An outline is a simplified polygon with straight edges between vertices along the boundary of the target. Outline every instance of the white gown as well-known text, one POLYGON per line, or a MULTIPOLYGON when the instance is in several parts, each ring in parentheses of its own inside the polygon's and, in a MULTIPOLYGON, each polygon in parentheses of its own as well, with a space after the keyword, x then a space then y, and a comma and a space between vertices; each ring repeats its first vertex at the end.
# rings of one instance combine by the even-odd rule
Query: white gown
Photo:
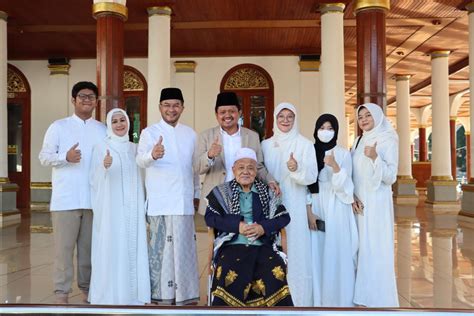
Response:
POLYGON ((364 206, 363 215, 358 215, 359 247, 354 303, 370 307, 399 307, 394 265, 394 213, 392 195, 392 185, 396 180, 398 165, 398 143, 396 138, 390 137, 384 137, 387 139, 376 139, 378 156, 374 162, 364 154, 364 146, 374 146, 374 139, 368 139, 363 135, 356 149, 352 149, 353 165, 353 179, 356 196, 360 199, 364 206))
POLYGON ((325 221, 325 232, 311 231, 313 256, 313 293, 315 306, 338 307, 349 307, 353 306, 354 291, 358 244, 358 237, 356 220, 351 205, 353 201, 352 164, 350 153, 345 149, 337 146, 325 153, 333 151, 336 160, 341 170, 335 175, 332 168, 326 165, 319 173, 319 193, 312 194, 312 210, 315 215, 325 221))
POLYGON ((90 304, 141 305, 150 302, 150 287, 145 212, 144 184, 140 170, 135 162, 136 145, 132 143, 125 143, 115 148, 112 140, 108 139, 94 147, 91 168, 91 189, 93 212, 92 252, 91 255, 92 271, 89 295, 90 304), (114 161, 109 169, 104 168, 103 161, 108 148, 114 161))
POLYGON ((294 306, 313 306, 311 254, 311 237, 307 219, 306 203, 307 195, 307 185, 315 183, 318 175, 316 156, 313 144, 307 139, 298 133, 296 114, 296 109, 290 104, 284 103, 275 108, 274 119, 274 136, 262 142, 262 148, 265 166, 278 182, 282 193, 282 203, 289 212, 291 219, 290 223, 286 226, 287 235, 288 261, 288 272, 287 279, 294 306), (292 130, 287 133, 282 133, 276 125, 276 115, 284 108, 290 109, 295 115, 295 120, 292 130), (298 164, 296 172, 290 172, 287 167, 287 162, 291 152, 298 164))

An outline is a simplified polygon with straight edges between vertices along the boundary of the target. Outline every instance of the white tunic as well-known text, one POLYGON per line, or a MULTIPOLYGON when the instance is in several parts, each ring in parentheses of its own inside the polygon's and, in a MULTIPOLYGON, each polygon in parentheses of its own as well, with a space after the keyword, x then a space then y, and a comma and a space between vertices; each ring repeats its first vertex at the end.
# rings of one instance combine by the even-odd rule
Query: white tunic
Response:
MULTIPOLYGON (((291 220, 286 229, 287 233, 288 263, 288 274, 287 279, 292 297, 295 306, 313 306, 311 254, 311 238, 307 220, 306 202, 307 192, 307 185, 316 182, 318 172, 315 151, 312 143, 297 132, 296 117, 295 122, 292 130, 286 135, 278 135, 282 132, 277 131, 276 123, 274 127, 275 136, 262 142, 262 149, 264 157, 264 163, 268 170, 279 183, 282 194, 282 203, 289 212, 291 220), (294 172, 290 172, 287 167, 287 163, 291 152, 298 164, 298 169, 294 172)), ((289 108, 296 115, 296 109, 284 103, 284 107, 280 106, 275 109, 274 122, 276 122, 276 114, 280 112, 282 108, 289 108)))
POLYGON ((43 166, 52 166, 52 193, 50 205, 51 211, 60 211, 80 209, 91 209, 89 180, 88 178, 90 166, 92 149, 94 145, 102 141, 106 135, 106 130, 105 125, 91 118, 85 121, 74 114, 72 116, 56 121, 50 125, 44 137, 43 145, 39 155, 39 160, 43 166), (79 163, 69 163, 66 159, 67 151, 78 142, 78 148, 81 152, 81 159, 79 163))
POLYGON ((392 196, 392 185, 396 180, 398 165, 398 143, 396 138, 388 138, 383 141, 377 140, 377 152, 378 156, 374 162, 364 155, 364 146, 374 146, 373 140, 368 140, 364 135, 356 149, 352 149, 353 161, 353 179, 355 190, 355 195, 360 199, 364 206, 363 215, 358 215, 359 247, 354 303, 370 307, 399 307, 394 267, 394 214, 392 196))
POLYGON ((196 143, 196 133, 189 127, 179 123, 174 127, 161 120, 160 122, 144 129, 141 133, 136 160, 139 166, 146 169, 147 215, 151 216, 168 215, 194 215, 194 211, 193 198, 199 198, 199 177, 193 171, 193 159, 196 143), (161 135, 163 139, 162 143, 165 149, 165 155, 160 159, 154 160, 151 155, 154 146, 159 140, 161 135))
POLYGON ((311 231, 313 247, 313 290, 315 306, 338 307, 348 307, 353 306, 353 300, 357 259, 358 239, 356 220, 352 210, 353 192, 351 154, 345 149, 337 146, 325 153, 333 152, 336 161, 341 170, 335 174, 330 166, 325 165, 319 174, 319 193, 312 194, 312 210, 315 215, 325 221, 325 232, 311 231))
POLYGON ((128 144, 128 151, 115 148, 109 139, 94 147, 90 173, 93 210, 92 252, 91 256, 92 272, 89 294, 90 304, 141 305, 150 302, 150 286, 146 229, 145 216, 145 201, 143 181, 140 170, 135 161, 136 145, 132 143, 125 143, 124 147, 128 144), (103 161, 108 148, 114 162, 108 170, 104 168, 103 161))

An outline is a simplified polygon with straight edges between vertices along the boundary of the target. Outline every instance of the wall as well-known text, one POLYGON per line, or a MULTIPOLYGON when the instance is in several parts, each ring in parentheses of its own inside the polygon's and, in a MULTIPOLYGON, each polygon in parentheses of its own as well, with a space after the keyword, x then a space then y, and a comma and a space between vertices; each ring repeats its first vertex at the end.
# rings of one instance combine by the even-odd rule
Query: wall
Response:
MULTIPOLYGON (((215 125, 214 107, 216 96, 219 92, 221 80, 227 71, 238 64, 251 63, 260 66, 266 70, 272 78, 274 86, 274 105, 284 102, 291 102, 298 108, 300 131, 307 137, 312 140, 314 123, 318 115, 319 103, 319 72, 305 73, 299 71, 298 56, 265 56, 261 57, 186 58, 172 59, 171 84, 183 88, 186 108, 182 118, 182 122, 193 127, 198 133, 215 125), (186 74, 176 73, 173 63, 177 60, 194 60, 197 66, 194 74, 186 74)), ((91 59, 76 59, 70 61, 70 68, 69 75, 50 75, 47 60, 40 60, 8 61, 23 72, 31 87, 32 106, 31 165, 31 182, 49 182, 51 173, 50 168, 41 167, 37 157, 42 145, 44 134, 51 123, 55 120, 71 115, 73 111, 70 93, 72 86, 79 81, 86 80, 96 82, 96 61, 91 59)), ((137 69, 147 79, 147 59, 142 58, 125 59, 124 63, 137 69)), ((158 100, 148 100, 149 107, 158 105, 158 100)))

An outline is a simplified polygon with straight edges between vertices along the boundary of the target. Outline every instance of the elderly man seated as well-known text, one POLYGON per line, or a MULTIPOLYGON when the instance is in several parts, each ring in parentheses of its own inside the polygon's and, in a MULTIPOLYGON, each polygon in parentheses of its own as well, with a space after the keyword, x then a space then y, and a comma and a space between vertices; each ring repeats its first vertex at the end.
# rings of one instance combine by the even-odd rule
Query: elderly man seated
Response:
POLYGON ((215 229, 216 237, 214 244, 214 256, 213 260, 214 270, 211 292, 213 296, 212 305, 245 306, 293 306, 286 278, 286 265, 284 259, 285 255, 279 251, 276 245, 276 238, 280 230, 290 222, 289 214, 269 187, 256 178, 257 168, 256 152, 249 148, 242 148, 237 151, 233 168, 235 179, 215 187, 207 196, 208 204, 205 215, 206 224, 215 229))

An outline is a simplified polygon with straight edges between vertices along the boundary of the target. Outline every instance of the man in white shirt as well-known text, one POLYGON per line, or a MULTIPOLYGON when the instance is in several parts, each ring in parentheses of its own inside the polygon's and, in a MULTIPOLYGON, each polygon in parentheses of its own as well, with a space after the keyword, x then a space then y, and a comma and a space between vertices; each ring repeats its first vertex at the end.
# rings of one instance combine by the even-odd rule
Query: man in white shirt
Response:
POLYGON ((199 204, 199 213, 204 216, 207 205, 205 199, 211 190, 216 186, 225 182, 232 180, 234 177, 232 170, 233 158, 238 150, 243 147, 247 147, 253 149, 257 155, 257 177, 268 185, 277 195, 280 194, 280 190, 276 182, 272 176, 267 170, 263 164, 263 157, 258 134, 252 130, 239 126, 238 122, 241 112, 241 108, 237 95, 233 92, 223 92, 218 94, 215 108, 216 118, 219 125, 202 132, 199 136, 196 157, 194 164, 195 169, 200 175, 204 175, 204 180, 201 192, 201 196, 199 204))
POLYGON ((196 133, 189 127, 177 122, 184 109, 184 101, 180 88, 166 88, 161 91, 159 108, 162 118, 159 122, 144 129, 141 134, 136 157, 137 164, 146 170, 147 220, 150 225, 149 254, 151 289, 151 298, 153 302, 158 303, 182 305, 196 302, 199 298, 199 281, 194 222, 194 210, 193 199, 199 197, 199 183, 197 175, 193 171, 193 158, 196 141, 196 133))
POLYGON ((91 270, 91 261, 90 257, 91 249, 92 219, 89 179, 89 170, 92 152, 92 148, 106 136, 106 129, 104 125, 92 118, 92 114, 97 104, 98 90, 96 85, 91 82, 77 82, 72 89, 72 102, 74 106, 74 115, 53 122, 46 132, 42 148, 39 154, 39 159, 42 165, 52 167, 52 194, 50 204, 55 244, 55 253, 53 279, 56 303, 68 304, 68 296, 71 292, 74 268, 73 263, 74 249, 77 243, 77 280, 79 289, 83 292, 85 302, 87 300, 91 270))

